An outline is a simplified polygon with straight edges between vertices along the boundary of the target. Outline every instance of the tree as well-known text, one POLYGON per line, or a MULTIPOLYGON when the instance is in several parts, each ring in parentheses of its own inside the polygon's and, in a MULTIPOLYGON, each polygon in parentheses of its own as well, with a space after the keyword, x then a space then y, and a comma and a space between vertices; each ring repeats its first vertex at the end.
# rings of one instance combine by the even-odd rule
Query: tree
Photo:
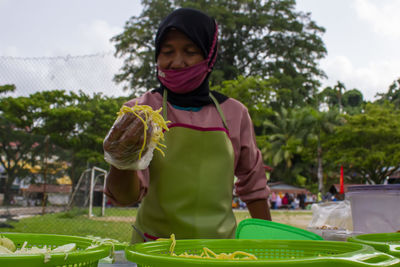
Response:
POLYGON ((342 100, 343 104, 343 108, 346 114, 351 114, 349 115, 357 114, 361 113, 364 107, 364 102, 362 93, 358 90, 356 89, 352 89, 347 91, 343 94, 342 100))
POLYGON ((325 30, 310 19, 310 13, 296 12, 295 7, 296 2, 291 0, 251 1, 243 0, 233 1, 213 0, 174 0, 156 1, 142 0, 143 12, 137 17, 133 16, 126 23, 123 33, 112 38, 116 47, 116 55, 125 58, 121 73, 115 76, 116 82, 127 82, 126 88, 130 88, 136 93, 141 93, 146 90, 158 86, 155 71, 154 46, 153 41, 159 22, 176 7, 192 7, 202 10, 216 18, 220 28, 219 56, 211 80, 214 85, 219 84, 224 80, 233 80, 240 75, 247 76, 258 76, 264 78, 276 77, 279 81, 279 88, 286 89, 291 88, 287 106, 303 105, 312 100, 318 86, 320 77, 326 77, 322 70, 318 68, 318 60, 326 56, 326 49, 320 36, 325 30))
POLYGON ((267 119, 263 122, 266 129, 266 146, 262 147, 261 148, 265 161, 274 168, 271 179, 276 179, 283 180, 290 183, 297 183, 296 179, 305 168, 300 156, 307 142, 310 131, 308 127, 310 117, 305 110, 288 110, 282 107, 279 112, 275 112, 275 116, 271 119, 267 119))
POLYGON ((247 108, 254 124, 259 134, 263 134, 263 122, 265 118, 273 114, 271 106, 276 90, 276 79, 263 79, 259 77, 248 76, 250 77, 239 76, 234 80, 229 80, 225 81, 220 85, 213 86, 211 89, 218 91, 230 97, 240 100, 247 108))
POLYGON ((319 100, 319 104, 326 104, 330 109, 335 108, 339 109, 339 113, 344 112, 348 114, 355 114, 359 113, 363 110, 364 104, 363 96, 361 92, 357 89, 346 90, 346 88, 343 82, 337 81, 337 84, 333 87, 328 86, 324 88, 322 92, 317 95, 317 99, 319 100))
MULTIPOLYGON (((318 191, 322 193, 324 189, 323 172, 323 154, 322 141, 324 135, 328 135, 334 132, 334 127, 340 124, 341 120, 338 112, 335 108, 325 112, 323 111, 319 111, 310 107, 308 112, 311 116, 311 120, 309 120, 309 128, 311 132, 310 137, 311 138, 315 139, 316 147, 315 151, 316 151, 317 172, 318 186, 318 191)), ((313 146, 310 147, 314 148, 313 146)))
POLYGON ((379 92, 378 94, 376 95, 380 97, 376 102, 378 103, 382 103, 385 101, 389 101, 387 102, 393 103, 396 109, 399 109, 400 105, 400 78, 396 79, 398 80, 393 81, 393 82, 389 87, 387 93, 380 94, 379 92))
POLYGON ((0 163, 6 171, 7 178, 4 187, 4 206, 10 203, 10 197, 11 187, 16 178, 23 178, 29 175, 29 171, 26 167, 27 164, 33 166, 38 163, 38 157, 43 151, 44 147, 41 143, 45 137, 35 134, 33 130, 34 126, 34 116, 32 112, 35 108, 35 103, 28 97, 20 97, 18 98, 6 97, 0 99, 0 163))
POLYGON ((14 92, 15 90, 15 85, 11 84, 8 84, 4 85, 0 85, 0 95, 1 93, 14 92))
MULTIPOLYGON (((104 137, 116 118, 117 112, 121 106, 127 99, 123 97, 117 98, 104 97, 100 94, 96 94, 91 97, 82 92, 76 93, 67 93, 63 90, 36 92, 28 97, 7 97, 0 100, 1 125, 0 144, 1 163, 7 171, 7 187, 11 185, 16 178, 22 179, 30 177, 32 182, 42 179, 43 171, 45 165, 49 167, 48 178, 55 178, 57 168, 59 169, 61 163, 68 167, 66 171, 74 184, 84 169, 90 164, 105 168, 108 164, 104 161, 102 145, 104 137), (54 160, 43 163, 45 158, 54 160), (38 167, 39 171, 31 172, 38 167), (44 141, 47 135, 49 141, 44 141)), ((49 183, 54 182, 49 179, 49 183)))
POLYGON ((123 97, 117 98, 104 97, 100 94, 94 94, 92 97, 81 91, 77 93, 56 90, 52 91, 39 92, 31 95, 31 98, 38 102, 43 103, 40 111, 37 115, 41 121, 41 127, 36 130, 43 135, 48 134, 55 144, 64 150, 64 152, 61 158, 71 164, 68 172, 74 184, 82 171, 87 168, 87 164, 95 164, 100 167, 106 168, 107 164, 104 162, 102 145, 104 137, 116 118, 116 114, 121 106, 127 99, 123 97))
POLYGON ((333 88, 337 96, 338 103, 339 113, 341 113, 343 109, 343 102, 342 104, 343 92, 347 91, 346 90, 346 88, 343 82, 337 81, 337 83, 333 88))
POLYGON ((333 108, 338 106, 338 101, 337 94, 334 89, 330 86, 326 86, 317 96, 318 101, 319 99, 319 104, 326 104, 329 108, 333 108))
POLYGON ((119 83, 124 83, 124 89, 133 89, 133 94, 139 94, 157 86, 155 64, 154 40, 160 21, 173 10, 171 2, 163 0, 142 0, 143 12, 137 17, 133 16, 125 23, 124 31, 120 34, 115 36, 111 39, 115 44, 116 51, 115 55, 124 58, 124 62, 121 72, 115 75, 114 80, 119 83))
POLYGON ((364 113, 351 116, 345 115, 345 122, 342 126, 337 126, 334 133, 330 138, 330 140, 323 145, 324 150, 327 151, 326 156, 330 161, 334 162, 338 165, 343 165, 345 169, 350 170, 358 174, 358 177, 370 183, 381 183, 387 177, 400 168, 400 111, 394 109, 394 105, 389 105, 367 104, 364 113))

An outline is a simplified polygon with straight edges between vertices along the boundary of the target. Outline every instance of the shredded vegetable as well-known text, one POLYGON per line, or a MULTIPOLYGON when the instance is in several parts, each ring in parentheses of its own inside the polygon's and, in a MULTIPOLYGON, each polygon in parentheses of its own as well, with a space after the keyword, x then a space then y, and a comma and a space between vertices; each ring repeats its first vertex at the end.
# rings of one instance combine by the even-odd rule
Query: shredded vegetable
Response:
POLYGON ((63 245, 53 249, 53 250, 45 245, 44 246, 40 248, 35 246, 29 247, 27 247, 28 243, 26 240, 21 247, 13 250, 11 249, 15 248, 15 244, 9 239, 1 236, 0 241, 1 242, 0 249, 0 254, 43 254, 44 256, 44 263, 46 263, 50 261, 51 257, 50 253, 65 253, 65 260, 67 259, 68 255, 69 252, 77 250, 76 249, 76 244, 74 243, 63 245))
POLYGON ((7 238, 2 235, 0 235, 0 246, 5 248, 10 251, 13 252, 16 250, 16 247, 12 240, 11 240, 7 238))
POLYGON ((98 237, 90 235, 87 235, 86 237, 91 239, 92 240, 92 244, 86 249, 89 249, 100 246, 101 245, 111 245, 111 249, 110 254, 108 257, 111 263, 114 263, 115 259, 115 245, 129 246, 128 245, 130 244, 127 242, 120 242, 120 241, 115 239, 98 237))
POLYGON ((170 240, 171 242, 169 252, 171 256, 174 256, 190 258, 214 259, 219 259, 240 260, 257 260, 257 257, 253 254, 241 251, 236 251, 232 253, 223 253, 217 254, 210 249, 206 247, 203 247, 203 251, 200 255, 194 254, 189 254, 186 252, 183 253, 178 255, 174 253, 175 249, 176 243, 175 235, 173 234, 172 233, 169 239, 164 238, 160 238, 156 240, 159 241, 165 241, 170 240))
POLYGON ((118 113, 117 113, 119 117, 127 113, 132 113, 142 121, 144 125, 144 140, 143 144, 139 153, 139 159, 141 159, 143 152, 145 148, 147 137, 148 123, 152 123, 153 129, 151 140, 155 144, 156 144, 155 148, 164 156, 164 152, 162 151, 160 147, 167 147, 159 141, 164 141, 164 137, 163 130, 168 131, 167 123, 170 122, 164 120, 160 113, 162 109, 154 110, 150 106, 146 105, 138 105, 136 101, 134 106, 131 107, 123 106, 118 113), (145 117, 145 120, 139 115, 143 113, 145 117))

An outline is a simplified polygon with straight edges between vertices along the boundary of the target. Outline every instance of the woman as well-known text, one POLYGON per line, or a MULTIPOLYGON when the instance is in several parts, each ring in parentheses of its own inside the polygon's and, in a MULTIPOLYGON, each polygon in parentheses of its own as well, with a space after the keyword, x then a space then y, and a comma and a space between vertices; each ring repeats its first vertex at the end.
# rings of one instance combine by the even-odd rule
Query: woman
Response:
MULTIPOLYGON (((107 180, 105 193, 117 204, 128 205, 141 201, 134 228, 133 242, 141 242, 145 239, 168 238, 173 232, 177 239, 192 238, 234 238, 236 222, 232 209, 233 180, 235 175, 239 178, 235 185, 236 194, 246 203, 252 217, 271 220, 267 200, 269 195, 261 154, 256 145, 252 122, 246 108, 238 101, 209 90, 208 78, 217 57, 218 27, 215 21, 207 15, 197 10, 182 8, 173 12, 162 21, 157 32, 155 43, 157 70, 160 87, 126 103, 127 106, 140 105, 149 105, 155 110, 162 107, 164 119, 169 121, 169 131, 165 132, 165 156, 155 153, 149 167, 143 170, 133 169, 123 170, 112 165, 107 180)), ((124 143, 135 144, 137 149, 143 145, 143 126, 139 119, 133 116, 114 125, 104 142, 104 152, 110 152, 110 144, 122 144, 115 156, 119 158, 124 151, 124 143)))

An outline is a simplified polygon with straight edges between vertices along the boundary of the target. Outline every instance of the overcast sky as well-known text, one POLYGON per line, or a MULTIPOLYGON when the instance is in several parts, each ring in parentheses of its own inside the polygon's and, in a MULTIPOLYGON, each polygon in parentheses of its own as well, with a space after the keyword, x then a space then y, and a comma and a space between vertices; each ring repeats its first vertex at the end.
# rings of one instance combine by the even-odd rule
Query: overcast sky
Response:
MULTIPOLYGON (((141 14, 140 0, 34 0, 0 0, 0 84, 21 79, 21 86, 35 88, 33 84, 38 83, 37 88, 50 81, 57 82, 57 78, 62 78, 54 71, 54 66, 58 64, 60 68, 65 68, 61 63, 52 61, 51 68, 37 59, 35 65, 30 65, 29 60, 10 61, 10 57, 25 58, 78 56, 100 54, 103 61, 84 61, 88 66, 85 71, 63 71, 76 76, 72 79, 64 74, 63 79, 71 83, 76 80, 85 80, 91 74, 93 79, 100 76, 90 69, 94 65, 101 66, 100 74, 117 70, 121 63, 112 57, 113 45, 109 40, 113 36, 122 32, 124 24, 131 16, 141 14), (47 79, 39 83, 33 74, 39 73, 47 79), (25 75, 26 71, 30 71, 32 75, 25 75), (7 72, 12 74, 5 76, 7 72)), ((383 93, 395 79, 400 78, 400 53, 398 47, 400 39, 400 0, 297 0, 297 10, 311 13, 311 18, 320 26, 326 28, 326 33, 322 36, 329 54, 319 63, 330 79, 322 81, 324 85, 335 85, 338 80, 343 81, 347 89, 357 88, 362 92, 366 100, 373 100, 377 92, 383 93)), ((93 91, 99 90, 107 94, 124 94, 121 89, 117 90, 99 78, 99 83, 105 87, 95 85, 93 91)), ((79 61, 87 58, 77 57, 68 64, 78 65, 79 61)), ((102 78, 111 83, 112 75, 101 74, 102 78)))

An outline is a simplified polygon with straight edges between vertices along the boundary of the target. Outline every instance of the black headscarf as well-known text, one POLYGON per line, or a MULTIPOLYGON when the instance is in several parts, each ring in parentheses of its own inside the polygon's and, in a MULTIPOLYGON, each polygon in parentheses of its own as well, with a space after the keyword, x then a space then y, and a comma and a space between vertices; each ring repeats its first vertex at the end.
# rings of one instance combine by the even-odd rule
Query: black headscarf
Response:
MULTIPOLYGON (((164 36, 170 28, 175 28, 183 33, 197 45, 202 51, 204 55, 204 58, 207 58, 212 45, 216 28, 216 21, 204 13, 195 9, 185 8, 180 8, 169 14, 161 23, 157 32, 155 42, 155 61, 160 53, 160 47, 164 36)), ((183 107, 199 107, 213 103, 212 99, 209 96, 209 74, 200 86, 189 93, 183 94, 178 94, 173 92, 161 84, 161 86, 153 91, 162 94, 165 88, 168 92, 168 102, 175 105, 183 107)), ((212 93, 219 103, 224 102, 228 97, 213 90, 212 93)), ((211 58, 216 57, 217 51, 216 48, 211 58)))

